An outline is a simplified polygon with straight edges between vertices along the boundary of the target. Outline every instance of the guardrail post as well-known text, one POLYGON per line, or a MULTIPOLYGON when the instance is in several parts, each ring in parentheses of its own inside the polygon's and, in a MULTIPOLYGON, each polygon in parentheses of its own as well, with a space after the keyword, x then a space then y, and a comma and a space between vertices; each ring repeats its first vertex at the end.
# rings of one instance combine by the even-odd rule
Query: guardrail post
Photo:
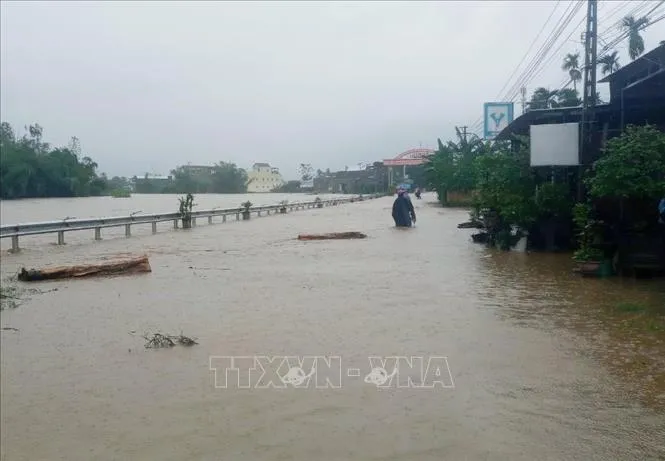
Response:
POLYGON ((178 229, 178 219, 176 219, 173 221, 174 225, 174 229, 178 229))
POLYGON ((155 234, 157 233, 157 223, 158 222, 154 221, 152 223, 152 233, 155 234))
POLYGON ((130 237, 131 235, 131 226, 130 224, 126 224, 125 227, 125 235, 126 237, 130 237))
POLYGON ((101 229, 100 227, 96 227, 95 230, 95 240, 101 240, 101 229))
POLYGON ((208 217, 208 224, 212 224, 213 222, 213 217, 212 215, 208 217))
POLYGON ((13 253, 18 252, 20 251, 19 244, 19 237, 18 235, 14 235, 13 237, 12 235, 12 250, 11 250, 13 253))
POLYGON ((65 244, 64 237, 64 231, 58 231, 57 234, 58 245, 63 245, 65 244))

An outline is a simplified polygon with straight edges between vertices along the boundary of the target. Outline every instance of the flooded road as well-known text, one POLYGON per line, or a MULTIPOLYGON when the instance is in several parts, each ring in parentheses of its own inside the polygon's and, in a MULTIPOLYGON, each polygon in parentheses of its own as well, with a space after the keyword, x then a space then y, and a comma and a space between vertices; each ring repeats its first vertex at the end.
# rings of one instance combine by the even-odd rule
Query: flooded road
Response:
POLYGON ((418 227, 402 232, 392 227, 390 198, 222 224, 60 247, 45 245, 2 257, 2 278, 22 267, 85 262, 127 253, 149 255, 153 273, 140 276, 44 283, 17 308, 2 312, 2 326, 20 330, 2 332, 2 460, 230 460, 665 460, 665 331, 660 329, 665 297, 665 283, 580 279, 571 274, 570 256, 494 252, 469 242, 471 231, 456 229, 468 213, 427 205, 432 196, 415 203, 418 227), (262 389, 215 388, 210 356, 341 356, 344 371, 340 388, 262 389), (378 388, 362 379, 370 370, 369 356, 446 356, 455 388, 378 388), (197 346, 146 351, 141 333, 160 331, 197 337, 197 346), (357 230, 369 235, 365 240, 306 242, 293 240, 299 233, 357 230), (347 368, 360 369, 360 377, 347 377, 347 368), (633 305, 650 311, 648 318, 633 305))

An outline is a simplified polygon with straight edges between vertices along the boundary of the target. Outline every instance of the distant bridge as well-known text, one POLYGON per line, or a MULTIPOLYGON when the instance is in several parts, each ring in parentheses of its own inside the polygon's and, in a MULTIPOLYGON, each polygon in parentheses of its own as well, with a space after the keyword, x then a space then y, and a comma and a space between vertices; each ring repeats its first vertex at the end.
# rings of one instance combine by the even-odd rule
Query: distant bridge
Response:
POLYGON ((393 166, 415 166, 424 164, 430 155, 434 154, 435 150, 426 148, 414 148, 401 153, 392 159, 387 159, 383 161, 384 166, 392 167, 393 166))

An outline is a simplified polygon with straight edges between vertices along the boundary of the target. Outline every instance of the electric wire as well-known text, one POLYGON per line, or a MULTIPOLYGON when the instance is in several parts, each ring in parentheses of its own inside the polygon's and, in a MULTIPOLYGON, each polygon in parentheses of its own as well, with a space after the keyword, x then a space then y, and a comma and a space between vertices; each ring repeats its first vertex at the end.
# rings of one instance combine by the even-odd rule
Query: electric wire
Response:
MULTIPOLYGON (((545 59, 558 39, 577 13, 584 2, 580 0, 577 4, 570 3, 548 37, 517 80, 511 87, 502 100, 514 101, 523 86, 532 81, 556 57, 557 53, 586 19, 586 14, 582 19, 573 29, 566 38, 546 60, 545 59)), ((643 1, 637 5, 631 1, 622 3, 611 10, 606 17, 608 19, 618 14, 622 14, 622 18, 628 16, 650 16, 665 4, 665 0, 661 0, 645 14, 642 14, 654 3, 650 1, 643 1), (623 15, 621 10, 627 5, 631 5, 632 9, 623 15)), ((629 36, 630 31, 623 30, 621 19, 596 37, 604 42, 600 56, 629 36)), ((522 64, 554 14, 560 2, 557 3, 519 64, 499 93, 501 94, 522 64)), ((651 20, 639 29, 641 31, 660 21, 665 19, 665 14, 651 20)), ((472 131, 476 131, 482 127, 482 115, 472 125, 472 131)), ((557 88, 565 90, 573 81, 567 77, 557 88)), ((584 66, 579 70, 584 72, 584 66)))
MULTIPOLYGON (((583 1, 579 0, 576 5, 572 2, 570 3, 557 23, 554 27, 553 31, 545 42, 541 46, 516 82, 511 88, 510 93, 514 93, 515 89, 521 87, 520 83, 524 81, 527 76, 533 72, 534 68, 538 66, 553 44, 568 24, 573 15, 578 11, 583 1)), ((475 128, 482 126, 482 116, 471 126, 475 128)), ((534 43, 540 35, 548 23, 556 8, 555 8, 539 33, 534 43)), ((502 93, 506 86, 499 92, 502 93)))

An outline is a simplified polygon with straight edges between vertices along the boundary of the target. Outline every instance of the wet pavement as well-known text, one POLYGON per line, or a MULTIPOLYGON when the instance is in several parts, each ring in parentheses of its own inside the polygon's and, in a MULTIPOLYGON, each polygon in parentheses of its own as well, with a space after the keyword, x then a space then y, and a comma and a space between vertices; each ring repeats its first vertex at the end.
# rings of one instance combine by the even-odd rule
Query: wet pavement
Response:
POLYGON ((2 311, 2 326, 19 329, 2 331, 2 460, 181 459, 326 460, 665 460, 665 332, 659 329, 659 307, 665 307, 665 283, 581 279, 572 274, 570 256, 495 252, 469 242, 472 231, 455 228, 468 217, 466 211, 438 208, 429 194, 415 203, 418 220, 414 229, 398 230, 392 227, 390 198, 176 231, 59 246, 47 244, 28 248, 18 255, 2 255, 3 279, 20 268, 86 262, 124 254, 149 254, 153 273, 125 277, 41 283, 18 308, 2 311), (339 388, 216 388, 210 356, 339 356, 343 370, 339 388), (371 371, 370 356, 446 357, 454 387, 378 387, 362 379, 371 371), (142 333, 158 331, 197 337, 198 346, 145 350, 142 333), (294 239, 299 233, 362 231, 369 237, 362 240, 300 242, 294 239), (616 308, 621 302, 647 306, 653 317, 616 308), (359 376, 348 376, 347 369, 360 370, 359 376))

